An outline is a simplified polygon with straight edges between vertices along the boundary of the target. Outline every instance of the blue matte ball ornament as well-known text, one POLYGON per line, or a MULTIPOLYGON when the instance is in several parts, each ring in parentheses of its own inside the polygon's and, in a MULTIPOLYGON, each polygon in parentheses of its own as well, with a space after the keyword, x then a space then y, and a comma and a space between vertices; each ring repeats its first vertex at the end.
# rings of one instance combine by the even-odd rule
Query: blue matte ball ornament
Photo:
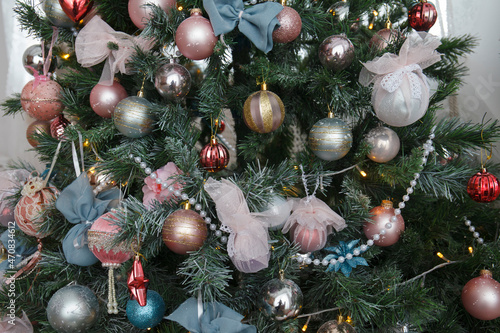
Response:
POLYGON ((129 321, 136 327, 140 329, 146 329, 154 327, 160 323, 164 315, 165 311, 165 304, 163 298, 156 292, 148 289, 147 294, 147 304, 142 308, 136 300, 128 300, 126 308, 126 314, 129 321))

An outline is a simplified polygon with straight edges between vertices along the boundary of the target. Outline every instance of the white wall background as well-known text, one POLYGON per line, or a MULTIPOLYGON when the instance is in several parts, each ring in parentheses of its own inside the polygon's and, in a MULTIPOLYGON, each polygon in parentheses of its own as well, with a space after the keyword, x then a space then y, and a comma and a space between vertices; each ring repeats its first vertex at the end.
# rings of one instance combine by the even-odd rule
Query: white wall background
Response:
MULTIPOLYGON (((469 0, 435 0, 439 15, 439 22, 429 32, 439 35, 456 35, 471 34, 480 38, 480 43, 473 54, 464 61, 470 69, 470 73, 458 96, 449 104, 453 107, 443 112, 449 115, 457 115, 466 121, 481 122, 483 117, 500 119, 500 31, 494 28, 500 9, 500 0, 483 0, 474 4, 469 0)), ((32 77, 26 73, 22 67, 22 54, 26 48, 39 42, 27 38, 18 28, 12 10, 15 0, 1 0, 0 5, 0 78, 0 101, 15 93, 19 93, 25 85, 32 77)), ((28 151, 30 147, 25 137, 26 127, 34 120, 26 115, 13 117, 0 117, 0 169, 9 161, 23 159, 41 167, 38 163, 34 152, 28 151)), ((499 162, 500 149, 496 148, 494 152, 494 160, 499 162)))

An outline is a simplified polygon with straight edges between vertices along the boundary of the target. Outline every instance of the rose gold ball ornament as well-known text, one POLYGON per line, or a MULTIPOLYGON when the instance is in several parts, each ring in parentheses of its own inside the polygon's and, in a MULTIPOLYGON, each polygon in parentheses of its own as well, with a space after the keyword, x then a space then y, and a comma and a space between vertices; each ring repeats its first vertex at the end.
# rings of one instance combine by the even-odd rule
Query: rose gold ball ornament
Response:
POLYGON ((356 332, 355 328, 348 323, 344 321, 340 322, 335 320, 332 320, 325 323, 321 326, 317 332, 318 333, 354 333, 356 332))
POLYGON ((397 40, 400 35, 399 31, 394 29, 384 28, 375 33, 375 35, 370 39, 369 44, 370 47, 375 48, 380 51, 384 49, 390 44, 397 40))
POLYGON ((363 227, 364 232, 367 238, 374 240, 374 245, 385 247, 395 244, 399 239, 401 234, 405 228, 404 220, 401 214, 395 215, 395 210, 391 201, 387 200, 383 200, 381 205, 370 210, 371 217, 371 221, 366 221, 363 227), (379 235, 379 239, 374 239, 374 235, 379 235))
POLYGON ((194 60, 202 60, 212 55, 214 47, 218 39, 215 35, 210 21, 202 16, 202 11, 197 8, 191 9, 191 16, 182 22, 177 29, 175 37, 175 42, 180 52, 187 58, 194 60))
POLYGON ((162 97, 171 101, 177 101, 188 95, 191 85, 191 75, 187 69, 183 66, 174 62, 173 58, 171 62, 160 67, 156 73, 155 80, 155 87, 162 97))
POLYGON ((203 169, 209 172, 217 172, 222 170, 226 168, 229 162, 230 157, 229 152, 225 146, 217 142, 216 138, 212 138, 210 143, 204 146, 200 153, 200 163, 203 169))
POLYGON ((391 160, 396 157, 399 151, 400 147, 400 140, 397 134, 391 128, 380 126, 373 129, 368 132, 365 138, 366 143, 372 148, 366 156, 377 163, 385 163, 391 160))
MULTIPOLYGON (((120 101, 115 108, 113 118, 115 127, 124 135, 130 138, 139 138, 149 134, 153 130, 154 116, 150 110, 152 104, 144 98, 139 96, 130 96, 120 101)), ((142 96, 142 92, 138 94, 142 96)))
POLYGON ((39 144, 38 139, 37 141, 36 135, 43 134, 50 135, 51 130, 50 129, 50 122, 46 121, 36 120, 27 127, 26 133, 26 137, 28 142, 32 147, 36 148, 39 144))
POLYGON ((162 230, 162 238, 167 247, 172 251, 178 254, 184 255, 192 251, 196 251, 201 248, 208 235, 207 227, 205 221, 199 214, 194 211, 189 209, 189 205, 188 203, 184 209, 180 209, 170 214, 165 221, 162 230))
POLYGON ((100 84, 99 83, 91 90, 90 97, 90 103, 91 107, 95 113, 104 118, 112 118, 115 108, 119 102, 128 97, 128 94, 125 89, 121 84, 114 80, 111 86, 100 84))
POLYGON ((274 93, 267 90, 267 85, 263 83, 260 91, 254 93, 248 97, 244 104, 243 111, 243 119, 248 128, 259 133, 269 133, 277 129, 282 123, 285 116, 285 108, 283 103, 279 97, 274 93))
POLYGON ((319 49, 319 59, 322 65, 328 69, 336 71, 340 71, 348 67, 353 61, 355 56, 354 51, 354 47, 352 43, 346 36, 342 35, 333 35, 328 37, 320 44, 319 49))
POLYGON ((296 39, 299 35, 301 31, 302 25, 301 17, 296 10, 290 7, 286 6, 286 0, 282 0, 281 3, 283 6, 282 12, 281 10, 276 17, 280 24, 277 28, 273 31, 272 36, 273 41, 277 43, 287 43, 292 41, 296 39))
POLYGON ((63 114, 61 114, 50 123, 50 133, 52 137, 61 140, 65 139, 64 132, 65 132, 65 128, 70 124, 69 120, 66 119, 63 114))
POLYGON ((139 29, 143 29, 149 20, 152 16, 152 12, 151 7, 144 5, 149 4, 153 4, 158 6, 164 10, 168 14, 172 8, 176 8, 176 0, 129 0, 128 5, 128 12, 130 17, 132 21, 139 29))
POLYGON ((462 291, 461 297, 464 307, 469 314, 478 319, 483 320, 492 320, 500 317, 500 283, 493 279, 491 271, 486 270, 482 270, 479 277, 474 278, 465 285, 462 291))
POLYGON ((45 120, 45 121, 53 119, 61 113, 65 107, 61 100, 62 87, 56 82, 51 80, 44 76, 39 76, 34 80, 29 81, 24 87, 21 93, 21 104, 23 109, 31 116, 39 120, 45 120))

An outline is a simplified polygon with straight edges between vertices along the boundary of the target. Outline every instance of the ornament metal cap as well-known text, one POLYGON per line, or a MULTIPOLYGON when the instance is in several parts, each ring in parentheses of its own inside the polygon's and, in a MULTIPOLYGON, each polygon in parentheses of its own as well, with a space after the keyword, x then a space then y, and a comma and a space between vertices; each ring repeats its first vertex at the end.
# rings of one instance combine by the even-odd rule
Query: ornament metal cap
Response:
POLYGON ((191 203, 190 205, 189 201, 184 202, 181 206, 186 210, 190 210, 191 208, 191 203))
POLYGON ((199 8, 194 8, 190 10, 190 14, 191 16, 194 15, 202 15, 202 10, 199 8))
POLYGON ((335 116, 333 112, 331 111, 329 111, 328 114, 328 118, 333 119, 335 116))
POLYGON ((267 89, 267 83, 263 82, 261 85, 261 89, 262 91, 266 91, 267 89))
POLYGON ((216 139, 214 135, 211 139, 210 144, 212 146, 216 146, 218 143, 217 139, 216 139))
POLYGON ((386 209, 394 208, 393 207, 393 202, 389 200, 382 200, 381 206, 386 209))
POLYGON ((484 269, 486 270, 482 270, 481 269, 480 274, 482 277, 487 277, 492 278, 492 272, 489 270, 488 270, 484 269))
POLYGON ((280 4, 285 7, 286 5, 287 0, 280 0, 280 4))

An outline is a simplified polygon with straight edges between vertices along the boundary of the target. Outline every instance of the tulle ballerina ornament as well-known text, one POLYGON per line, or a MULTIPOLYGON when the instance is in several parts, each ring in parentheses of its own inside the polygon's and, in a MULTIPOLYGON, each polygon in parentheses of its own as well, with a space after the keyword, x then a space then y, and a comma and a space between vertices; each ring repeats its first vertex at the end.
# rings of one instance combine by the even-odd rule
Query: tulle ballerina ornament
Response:
POLYGON ((332 233, 334 228, 338 232, 347 226, 344 219, 336 213, 325 203, 321 200, 315 197, 315 193, 319 185, 319 179, 312 195, 308 194, 306 177, 301 166, 303 182, 306 193, 306 197, 301 199, 295 199, 293 204, 292 213, 285 224, 282 230, 283 233, 289 232, 293 242, 299 245, 301 253, 306 253, 316 251, 321 249, 325 246, 328 235, 332 233))
POLYGON ((358 81, 365 86, 374 83, 372 98, 373 107, 378 118, 389 125, 397 127, 407 126, 414 123, 425 115, 429 103, 430 91, 426 76, 422 73, 424 69, 439 61, 441 56, 436 50, 441 43, 437 37, 424 32, 412 32, 407 38, 400 50, 399 55, 388 53, 371 61, 365 62, 358 81))

